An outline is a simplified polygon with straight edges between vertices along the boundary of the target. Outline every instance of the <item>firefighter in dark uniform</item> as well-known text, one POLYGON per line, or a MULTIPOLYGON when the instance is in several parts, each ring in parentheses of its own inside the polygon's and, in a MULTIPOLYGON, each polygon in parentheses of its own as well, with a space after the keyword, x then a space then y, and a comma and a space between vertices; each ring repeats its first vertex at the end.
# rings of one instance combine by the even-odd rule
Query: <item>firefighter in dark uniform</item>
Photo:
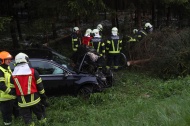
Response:
POLYGON ((103 28, 102 24, 98 24, 97 27, 97 29, 99 30, 99 34, 102 38, 103 33, 101 32, 103 32, 103 28))
POLYGON ((13 82, 12 78, 11 80, 11 75, 12 73, 10 68, 9 65, 11 61, 12 57, 9 52, 3 51, 1 52, 0 53, 1 64, 0 67, 0 104, 1 110, 3 121, 5 126, 7 126, 11 125, 12 121, 12 116, 13 114, 16 119, 19 115, 19 111, 17 101, 16 103, 15 88, 13 82))
POLYGON ((136 29, 135 29, 133 30, 134 38, 136 38, 137 41, 141 41, 145 36, 147 36, 146 30, 145 32, 143 29, 138 29, 140 30, 136 29))
POLYGON ((78 27, 74 27, 73 29, 73 33, 71 34, 72 42, 72 49, 74 52, 77 51, 77 50, 79 46, 80 44, 81 46, 81 37, 80 32, 78 27))
POLYGON ((106 68, 109 69, 112 65, 112 63, 114 63, 114 67, 113 65, 114 70, 116 70, 117 72, 119 65, 120 52, 122 48, 122 39, 121 39, 119 35, 118 37, 118 29, 115 27, 113 27, 111 33, 112 31, 112 33, 111 37, 107 40, 106 49, 106 50, 108 53, 107 60, 107 64, 106 68))
POLYGON ((104 56, 105 54, 105 44, 102 40, 101 35, 100 37, 99 30, 98 29, 94 29, 92 32, 94 35, 90 42, 92 46, 97 52, 97 54, 98 52, 100 56, 104 56))
POLYGON ((44 106, 48 107, 48 103, 46 102, 46 98, 45 91, 43 85, 42 80, 40 77, 38 72, 34 69, 29 67, 29 58, 26 54, 22 53, 20 53, 15 56, 15 58, 16 66, 12 74, 16 91, 16 95, 18 100, 18 105, 20 108, 20 115, 22 116, 25 123, 25 124, 30 126, 34 126, 35 124, 32 119, 32 113, 34 113, 39 121, 40 125, 44 125, 46 122, 45 111, 44 106))
POLYGON ((153 32, 153 28, 152 23, 151 25, 149 22, 145 23, 144 30, 144 32, 145 30, 147 34, 149 34, 153 32))

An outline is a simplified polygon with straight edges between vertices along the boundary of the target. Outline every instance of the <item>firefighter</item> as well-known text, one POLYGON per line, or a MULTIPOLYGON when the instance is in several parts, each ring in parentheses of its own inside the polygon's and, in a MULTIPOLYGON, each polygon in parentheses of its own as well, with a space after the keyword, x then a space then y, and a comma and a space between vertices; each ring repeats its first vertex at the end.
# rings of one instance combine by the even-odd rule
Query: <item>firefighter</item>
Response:
POLYGON ((146 23, 145 24, 144 29, 147 33, 148 34, 153 32, 153 26, 148 22, 146 23))
POLYGON ((72 43, 72 49, 74 52, 78 50, 76 49, 80 46, 78 45, 81 45, 81 37, 80 32, 78 27, 74 27, 73 30, 72 35, 71 33, 72 43))
POLYGON ((102 37, 103 28, 102 24, 98 24, 96 29, 100 30, 99 31, 99 35, 102 37))
POLYGON ((3 51, 1 52, 0 53, 0 58, 1 62, 0 69, 0 102, 1 110, 3 121, 5 126, 7 126, 11 125, 12 121, 12 116, 13 114, 16 119, 19 115, 19 111, 18 106, 16 100, 15 92, 15 88, 13 82, 13 80, 11 78, 11 74, 12 72, 9 66, 9 65, 11 61, 12 57, 9 52, 3 51))
POLYGON ((97 52, 97 54, 98 52, 100 56, 105 56, 105 44, 102 40, 101 35, 100 37, 99 30, 97 29, 93 29, 92 33, 94 34, 94 35, 90 42, 92 46, 97 52))
POLYGON ((135 37, 137 41, 141 41, 146 35, 147 37, 147 35, 146 31, 145 31, 142 29, 137 30, 139 29, 133 29, 134 39, 135 37))
POLYGON ((106 47, 106 51, 108 52, 107 60, 107 64, 106 68, 109 69, 111 69, 109 68, 113 65, 111 64, 114 63, 114 66, 113 67, 115 71, 117 71, 119 66, 120 50, 121 52, 122 46, 122 40, 118 34, 118 30, 117 27, 113 27, 111 31, 112 35, 111 36, 107 41, 106 47))
POLYGON ((82 39, 82 44, 84 45, 91 46, 90 43, 91 38, 92 40, 91 32, 92 34, 92 30, 91 29, 87 29, 83 38, 82 39))
POLYGON ((47 96, 46 98, 45 91, 43 85, 42 80, 40 77, 38 72, 34 69, 29 67, 29 57, 24 53, 18 53, 15 57, 16 66, 12 74, 16 91, 16 95, 18 100, 18 105, 20 108, 20 114, 22 117, 26 125, 32 126, 36 125, 35 124, 32 119, 32 113, 34 113, 39 121, 40 125, 45 124, 46 122, 45 111, 44 107, 48 107, 48 103, 46 102, 47 96))

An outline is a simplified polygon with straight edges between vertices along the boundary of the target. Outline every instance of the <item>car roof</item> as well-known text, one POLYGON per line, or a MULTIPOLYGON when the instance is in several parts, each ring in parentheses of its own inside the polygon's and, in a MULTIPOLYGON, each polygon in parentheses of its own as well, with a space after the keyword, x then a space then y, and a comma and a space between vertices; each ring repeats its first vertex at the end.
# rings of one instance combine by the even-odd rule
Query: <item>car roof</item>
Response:
POLYGON ((30 58, 35 58, 48 59, 52 59, 52 52, 50 50, 46 49, 39 49, 31 48, 29 49, 23 49, 13 50, 9 50, 9 52, 14 58, 18 53, 23 52, 21 53, 26 53, 29 57, 30 58))
MULTIPOLYGON (((29 61, 39 61, 50 62, 56 65, 57 66, 61 67, 62 68, 70 73, 76 73, 76 72, 69 68, 65 67, 60 64, 59 64, 56 62, 52 60, 40 58, 29 58, 29 61)), ((14 60, 11 61, 16 62, 14 60)))

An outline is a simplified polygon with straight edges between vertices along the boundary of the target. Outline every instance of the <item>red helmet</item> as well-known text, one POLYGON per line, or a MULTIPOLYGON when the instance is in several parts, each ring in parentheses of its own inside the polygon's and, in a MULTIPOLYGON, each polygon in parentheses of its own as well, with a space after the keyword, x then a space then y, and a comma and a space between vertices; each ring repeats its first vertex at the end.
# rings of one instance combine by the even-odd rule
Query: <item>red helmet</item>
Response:
POLYGON ((4 64, 6 59, 12 59, 12 57, 9 52, 3 51, 1 53, 0 51, 0 56, 1 64, 4 64))

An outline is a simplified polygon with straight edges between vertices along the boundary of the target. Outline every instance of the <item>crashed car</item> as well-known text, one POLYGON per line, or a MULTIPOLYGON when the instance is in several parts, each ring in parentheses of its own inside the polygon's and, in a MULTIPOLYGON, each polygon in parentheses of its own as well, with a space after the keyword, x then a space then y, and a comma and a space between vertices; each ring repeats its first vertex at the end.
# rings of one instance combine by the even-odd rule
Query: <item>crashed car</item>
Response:
MULTIPOLYGON (((106 80, 106 78, 102 76, 100 76, 100 74, 95 75, 90 73, 74 71, 72 67, 71 65, 70 67, 70 60, 67 58, 52 50, 42 49, 27 49, 25 50, 19 50, 9 51, 13 56, 13 57, 20 52, 26 53, 29 57, 31 67, 35 68, 39 73, 43 81, 45 90, 47 95, 61 95, 59 94, 73 95, 78 96, 76 95, 85 96, 89 96, 91 93, 98 92, 102 91, 104 88, 104 84, 106 80)), ((11 68, 13 71, 15 62, 13 60, 10 65, 11 68)))

